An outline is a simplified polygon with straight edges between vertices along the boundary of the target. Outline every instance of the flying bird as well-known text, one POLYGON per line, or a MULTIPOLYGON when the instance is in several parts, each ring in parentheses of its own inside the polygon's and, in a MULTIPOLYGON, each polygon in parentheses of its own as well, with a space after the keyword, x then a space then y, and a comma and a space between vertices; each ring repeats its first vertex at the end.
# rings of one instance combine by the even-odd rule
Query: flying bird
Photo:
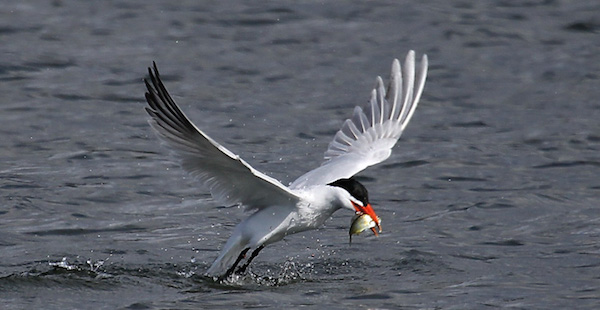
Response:
POLYGON ((150 81, 144 79, 147 90, 145 97, 149 106, 145 109, 150 116, 149 123, 163 141, 174 150, 182 167, 197 179, 208 189, 215 200, 224 205, 240 205, 252 213, 237 226, 206 274, 222 280, 234 273, 243 273, 251 262, 265 246, 281 240, 288 235, 318 228, 338 209, 347 209, 358 215, 367 214, 375 221, 374 234, 381 230, 379 219, 369 202, 367 189, 353 177, 356 173, 385 160, 391 155, 392 149, 408 124, 417 106, 424 87, 428 66, 427 56, 423 55, 418 68, 415 68, 415 51, 409 51, 402 67, 397 59, 393 60, 390 79, 387 89, 379 76, 366 109, 355 107, 352 117, 346 120, 329 145, 322 165, 304 174, 287 186, 275 179, 255 169, 240 157, 211 138, 191 122, 171 97, 161 80, 156 64, 148 68, 150 81))

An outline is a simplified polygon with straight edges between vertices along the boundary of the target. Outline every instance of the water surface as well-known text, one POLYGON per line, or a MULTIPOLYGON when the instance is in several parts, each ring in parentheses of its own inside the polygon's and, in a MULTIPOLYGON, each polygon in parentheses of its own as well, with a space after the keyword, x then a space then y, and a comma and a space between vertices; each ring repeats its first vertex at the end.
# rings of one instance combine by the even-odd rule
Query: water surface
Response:
POLYGON ((203 308, 474 309, 499 308, 534 309, 562 308, 595 309, 600 306, 600 180, 600 88, 599 5, 565 1, 403 1, 268 3, 256 8, 242 1, 178 2, 16 1, 0 7, 0 88, 2 95, 0 125, 0 301, 5 309, 194 309, 203 308), (388 162, 361 172, 360 179, 367 187, 385 231, 380 237, 358 235, 349 248, 347 231, 352 215, 340 210, 322 229, 290 237, 263 250, 247 276, 225 285, 202 276, 235 226, 246 215, 238 208, 220 206, 173 162, 147 125, 143 94, 147 67, 155 60, 170 91, 193 121, 203 130, 261 170, 286 183, 319 164, 328 143, 355 106, 366 104, 377 75, 387 77, 392 58, 402 58, 410 48, 429 55, 430 69, 425 93, 412 121, 388 162))

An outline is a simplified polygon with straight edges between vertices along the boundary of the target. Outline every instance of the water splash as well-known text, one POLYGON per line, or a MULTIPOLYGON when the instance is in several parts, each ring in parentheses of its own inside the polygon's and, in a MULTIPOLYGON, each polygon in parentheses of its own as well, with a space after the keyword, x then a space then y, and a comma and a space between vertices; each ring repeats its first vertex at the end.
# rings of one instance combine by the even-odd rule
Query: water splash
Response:
POLYGON ((258 272, 253 272, 251 268, 245 274, 231 274, 228 278, 221 281, 218 283, 230 287, 243 287, 247 288, 256 287, 270 287, 283 286, 302 281, 307 281, 309 276, 313 274, 314 266, 312 263, 296 263, 293 258, 288 258, 282 265, 278 265, 277 268, 273 268, 265 266, 253 266, 258 272))
POLYGON ((79 270, 77 266, 69 264, 66 257, 63 257, 61 261, 57 262, 49 262, 49 265, 58 268, 62 268, 70 271, 73 270, 79 270))

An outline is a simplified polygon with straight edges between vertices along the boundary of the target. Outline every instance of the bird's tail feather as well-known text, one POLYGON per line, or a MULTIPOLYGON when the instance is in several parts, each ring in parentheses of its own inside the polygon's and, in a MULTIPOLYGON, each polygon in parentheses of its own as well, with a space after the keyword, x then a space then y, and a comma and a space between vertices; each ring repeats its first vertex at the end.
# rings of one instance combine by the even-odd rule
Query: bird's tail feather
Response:
POLYGON ((216 277, 225 275, 228 271, 234 264, 240 255, 244 250, 248 248, 248 241, 238 234, 233 234, 226 243, 224 248, 208 270, 206 274, 210 276, 214 276, 216 277))

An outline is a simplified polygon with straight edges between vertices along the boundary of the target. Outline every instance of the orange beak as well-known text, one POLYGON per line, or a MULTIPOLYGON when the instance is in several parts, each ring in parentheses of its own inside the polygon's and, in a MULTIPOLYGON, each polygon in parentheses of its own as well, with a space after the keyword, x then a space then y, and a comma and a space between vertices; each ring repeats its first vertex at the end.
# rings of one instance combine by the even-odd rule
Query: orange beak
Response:
POLYGON ((369 204, 363 207, 353 202, 352 203, 357 213, 363 214, 367 214, 372 218, 375 223, 378 230, 378 231, 375 229, 375 227, 371 228, 371 229, 376 236, 378 236, 378 232, 379 231, 380 233, 382 230, 379 221, 379 220, 371 205, 369 204))

